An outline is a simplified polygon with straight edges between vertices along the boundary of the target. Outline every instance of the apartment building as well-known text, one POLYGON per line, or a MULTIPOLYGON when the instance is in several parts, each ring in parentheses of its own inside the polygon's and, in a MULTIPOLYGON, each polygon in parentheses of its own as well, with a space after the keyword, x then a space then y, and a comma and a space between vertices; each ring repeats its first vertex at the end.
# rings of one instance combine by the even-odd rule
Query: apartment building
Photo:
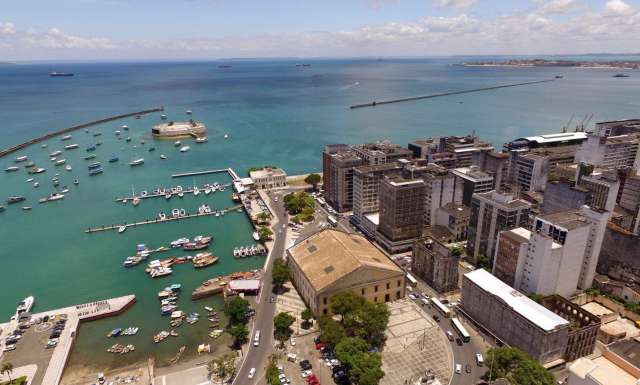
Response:
POLYGON ((462 203, 470 207, 472 198, 474 194, 487 192, 493 190, 494 181, 492 176, 487 173, 482 171, 476 166, 472 166, 470 167, 465 167, 457 168, 452 170, 453 175, 458 179, 458 183, 462 183, 463 190, 462 193, 462 203))
POLYGON ((354 168, 353 183, 353 213, 352 220, 354 224, 360 228, 365 219, 366 215, 379 212, 379 196, 380 182, 384 176, 399 175, 402 170, 401 163, 395 162, 382 164, 361 166, 354 168))

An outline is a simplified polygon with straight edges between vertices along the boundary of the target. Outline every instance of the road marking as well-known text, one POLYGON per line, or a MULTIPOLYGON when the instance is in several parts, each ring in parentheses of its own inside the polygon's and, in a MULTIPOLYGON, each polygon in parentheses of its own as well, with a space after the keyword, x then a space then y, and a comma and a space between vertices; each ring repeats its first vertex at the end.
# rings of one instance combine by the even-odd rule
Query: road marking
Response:
POLYGON ((163 375, 162 380, 163 385, 166 385, 166 376, 164 376, 163 375))

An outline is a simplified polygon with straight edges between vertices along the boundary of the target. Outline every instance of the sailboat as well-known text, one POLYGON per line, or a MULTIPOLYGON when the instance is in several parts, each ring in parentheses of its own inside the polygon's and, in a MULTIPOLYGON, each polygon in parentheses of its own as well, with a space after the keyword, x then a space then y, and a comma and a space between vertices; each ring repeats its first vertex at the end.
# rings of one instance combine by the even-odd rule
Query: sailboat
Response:
POLYGON ((134 191, 134 187, 132 184, 132 198, 133 196, 132 202, 133 206, 137 206, 140 202, 140 198, 136 196, 134 191))

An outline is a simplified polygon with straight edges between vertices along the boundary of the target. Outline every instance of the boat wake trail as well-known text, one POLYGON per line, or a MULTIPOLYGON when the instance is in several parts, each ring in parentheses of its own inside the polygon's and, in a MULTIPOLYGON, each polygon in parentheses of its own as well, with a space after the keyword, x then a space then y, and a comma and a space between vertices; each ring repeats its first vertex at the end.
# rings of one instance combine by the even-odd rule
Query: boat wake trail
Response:
POLYGON ((344 91, 357 86, 361 83, 358 82, 354 82, 354 83, 344 86, 340 88, 340 91, 344 91))

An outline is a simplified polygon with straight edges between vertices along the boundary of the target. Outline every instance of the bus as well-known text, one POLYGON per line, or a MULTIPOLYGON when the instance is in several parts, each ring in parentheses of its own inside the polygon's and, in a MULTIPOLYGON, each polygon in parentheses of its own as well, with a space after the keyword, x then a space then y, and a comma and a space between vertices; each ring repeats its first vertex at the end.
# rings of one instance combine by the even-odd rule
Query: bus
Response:
POLYGON ((334 227, 336 227, 338 223, 338 222, 335 217, 331 216, 333 215, 328 215, 327 220, 330 225, 334 227))
POLYGON ((430 300, 433 305, 434 306, 435 306, 438 311, 440 311, 445 318, 449 318, 451 314, 450 310, 436 298, 432 297, 430 300))
POLYGON ((416 287, 418 283, 416 279, 411 274, 407 273, 406 276, 407 282, 408 280, 408 285, 413 286, 411 287, 416 287))
POLYGON ((260 338, 260 330, 258 330, 255 332, 254 339, 254 343, 253 343, 255 347, 259 346, 260 338))
POLYGON ((455 317, 451 319, 451 323, 453 327, 458 333, 461 337, 461 338, 465 343, 470 341, 470 336, 462 324, 459 320, 459 319, 455 317))

